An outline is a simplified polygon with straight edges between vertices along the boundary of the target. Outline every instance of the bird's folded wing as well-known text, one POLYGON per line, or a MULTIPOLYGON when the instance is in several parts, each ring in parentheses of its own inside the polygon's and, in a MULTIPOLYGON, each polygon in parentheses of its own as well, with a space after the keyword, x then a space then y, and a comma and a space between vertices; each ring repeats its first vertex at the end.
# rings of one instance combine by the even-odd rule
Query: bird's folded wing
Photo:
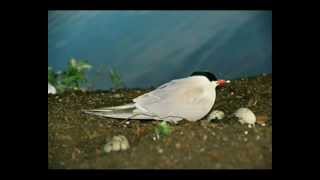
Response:
POLYGON ((202 117, 203 112, 207 110, 211 102, 206 99, 212 97, 205 97, 203 92, 204 88, 203 84, 199 84, 199 81, 193 78, 186 78, 172 81, 144 95, 138 97, 134 99, 134 102, 141 107, 152 113, 160 117, 164 117, 173 116, 182 117, 188 120, 197 120, 202 117))

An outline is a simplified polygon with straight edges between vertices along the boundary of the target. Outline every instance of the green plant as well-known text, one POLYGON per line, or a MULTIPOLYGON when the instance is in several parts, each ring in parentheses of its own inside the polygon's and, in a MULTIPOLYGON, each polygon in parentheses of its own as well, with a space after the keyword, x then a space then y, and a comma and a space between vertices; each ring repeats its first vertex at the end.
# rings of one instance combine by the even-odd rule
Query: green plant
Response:
POLYGON ((91 65, 84 61, 78 61, 72 58, 69 62, 67 70, 63 72, 54 72, 51 67, 48 67, 48 82, 49 82, 54 86, 55 86, 58 91, 59 92, 63 92, 66 90, 79 90, 83 84, 84 85, 87 81, 86 72, 92 67, 91 65))
POLYGON ((155 129, 156 136, 158 137, 162 137, 167 136, 171 134, 173 129, 172 128, 166 121, 161 121, 163 122, 159 123, 155 129))
POLYGON ((120 75, 116 70, 113 70, 112 67, 109 71, 109 76, 113 86, 115 89, 119 89, 124 87, 124 84, 120 75))

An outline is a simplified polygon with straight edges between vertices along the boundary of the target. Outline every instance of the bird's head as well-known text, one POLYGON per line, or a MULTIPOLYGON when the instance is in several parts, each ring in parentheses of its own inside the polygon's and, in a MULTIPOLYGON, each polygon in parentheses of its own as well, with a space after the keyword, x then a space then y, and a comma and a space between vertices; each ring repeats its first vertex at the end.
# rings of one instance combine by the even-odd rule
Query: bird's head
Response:
POLYGON ((209 81, 210 81, 216 85, 215 87, 224 87, 226 83, 230 83, 230 80, 222 80, 224 79, 218 80, 215 75, 209 72, 197 71, 199 72, 194 72, 190 75, 193 76, 203 76, 207 77, 209 81))

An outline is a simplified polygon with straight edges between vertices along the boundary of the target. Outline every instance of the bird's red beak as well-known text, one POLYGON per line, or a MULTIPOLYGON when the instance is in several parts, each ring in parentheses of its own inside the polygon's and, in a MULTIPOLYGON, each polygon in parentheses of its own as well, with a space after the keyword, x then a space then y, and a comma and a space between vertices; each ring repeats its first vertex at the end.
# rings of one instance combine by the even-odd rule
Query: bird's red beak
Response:
POLYGON ((225 86, 226 82, 225 80, 218 80, 217 83, 218 81, 218 86, 223 87, 225 86))

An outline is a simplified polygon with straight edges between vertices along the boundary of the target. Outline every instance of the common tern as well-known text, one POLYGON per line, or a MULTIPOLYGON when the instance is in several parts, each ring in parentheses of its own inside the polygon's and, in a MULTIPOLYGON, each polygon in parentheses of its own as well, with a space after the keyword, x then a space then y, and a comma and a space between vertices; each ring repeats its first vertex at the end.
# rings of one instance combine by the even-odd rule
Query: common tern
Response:
POLYGON ((216 86, 223 86, 231 81, 219 80, 211 72, 194 72, 189 77, 173 80, 160 86, 154 90, 145 94, 139 96, 133 99, 133 103, 112 107, 99 108, 99 109, 86 110, 83 112, 105 117, 120 119, 146 119, 161 120, 176 123, 184 119, 188 121, 196 121, 205 117, 211 110, 214 104, 216 97, 216 86))

